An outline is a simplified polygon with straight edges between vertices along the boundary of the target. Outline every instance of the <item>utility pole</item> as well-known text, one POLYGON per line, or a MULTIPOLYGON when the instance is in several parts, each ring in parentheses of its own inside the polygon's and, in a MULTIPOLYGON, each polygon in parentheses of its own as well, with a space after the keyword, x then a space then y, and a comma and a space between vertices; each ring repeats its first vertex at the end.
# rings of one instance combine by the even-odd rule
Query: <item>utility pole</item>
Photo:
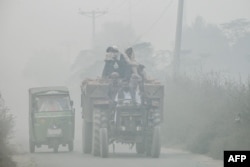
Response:
POLYGON ((94 47, 95 39, 95 22, 96 18, 103 15, 107 13, 106 11, 97 11, 94 10, 90 11, 87 12, 83 11, 78 12, 82 15, 84 15, 88 17, 92 18, 92 44, 94 47))
POLYGON ((175 48, 174 51, 174 58, 173 62, 174 62, 173 74, 174 78, 177 78, 179 76, 180 70, 180 56, 181 46, 182 30, 182 26, 183 10, 184 0, 179 0, 178 5, 177 23, 176 30, 175 48))
POLYGON ((129 26, 132 27, 132 11, 131 0, 129 0, 129 26))

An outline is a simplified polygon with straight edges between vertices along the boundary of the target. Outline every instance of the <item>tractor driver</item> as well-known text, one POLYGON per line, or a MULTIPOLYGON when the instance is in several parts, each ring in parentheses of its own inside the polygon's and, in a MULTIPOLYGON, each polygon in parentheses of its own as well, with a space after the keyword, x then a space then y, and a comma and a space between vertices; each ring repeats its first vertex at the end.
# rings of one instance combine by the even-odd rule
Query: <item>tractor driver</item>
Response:
POLYGON ((115 101, 117 105, 126 104, 128 104, 132 102, 138 105, 141 104, 141 99, 139 93, 139 91, 135 90, 134 98, 136 99, 133 99, 133 96, 130 88, 129 83, 125 82, 124 84, 123 82, 122 89, 118 91, 115 97, 115 98, 114 102, 115 101))

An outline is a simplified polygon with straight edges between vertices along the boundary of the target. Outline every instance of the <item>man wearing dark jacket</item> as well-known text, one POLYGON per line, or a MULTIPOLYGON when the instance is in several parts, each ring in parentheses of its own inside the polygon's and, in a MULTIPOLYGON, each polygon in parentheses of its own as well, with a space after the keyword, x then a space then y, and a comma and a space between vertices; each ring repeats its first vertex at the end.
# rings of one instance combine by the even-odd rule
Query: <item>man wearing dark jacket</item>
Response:
POLYGON ((132 52, 133 52, 132 48, 130 48, 125 51, 125 54, 122 54, 118 52, 117 53, 115 57, 117 63, 119 67, 117 71, 120 75, 125 81, 129 81, 131 76, 133 72, 132 70, 133 70, 131 63, 131 58, 129 57, 132 52))

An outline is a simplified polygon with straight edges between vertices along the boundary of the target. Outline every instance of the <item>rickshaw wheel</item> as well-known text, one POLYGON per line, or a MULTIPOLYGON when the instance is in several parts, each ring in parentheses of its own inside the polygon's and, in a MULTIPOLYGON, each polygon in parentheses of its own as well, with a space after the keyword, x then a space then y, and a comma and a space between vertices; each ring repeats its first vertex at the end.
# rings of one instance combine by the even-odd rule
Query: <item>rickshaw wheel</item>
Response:
POLYGON ((34 153, 35 151, 35 144, 31 141, 29 141, 29 145, 30 153, 34 153))

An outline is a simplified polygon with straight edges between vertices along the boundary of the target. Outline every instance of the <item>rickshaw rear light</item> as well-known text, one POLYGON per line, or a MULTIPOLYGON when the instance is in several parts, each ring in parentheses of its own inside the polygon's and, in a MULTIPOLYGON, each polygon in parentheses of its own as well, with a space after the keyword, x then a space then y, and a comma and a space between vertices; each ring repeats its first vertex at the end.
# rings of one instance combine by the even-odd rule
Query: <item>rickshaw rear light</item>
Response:
POLYGON ((36 118, 35 120, 34 118, 34 123, 39 124, 41 123, 40 119, 41 120, 40 118, 36 118))
POLYGON ((38 122, 42 124, 44 124, 46 122, 44 118, 40 118, 42 119, 38 119, 38 122))

